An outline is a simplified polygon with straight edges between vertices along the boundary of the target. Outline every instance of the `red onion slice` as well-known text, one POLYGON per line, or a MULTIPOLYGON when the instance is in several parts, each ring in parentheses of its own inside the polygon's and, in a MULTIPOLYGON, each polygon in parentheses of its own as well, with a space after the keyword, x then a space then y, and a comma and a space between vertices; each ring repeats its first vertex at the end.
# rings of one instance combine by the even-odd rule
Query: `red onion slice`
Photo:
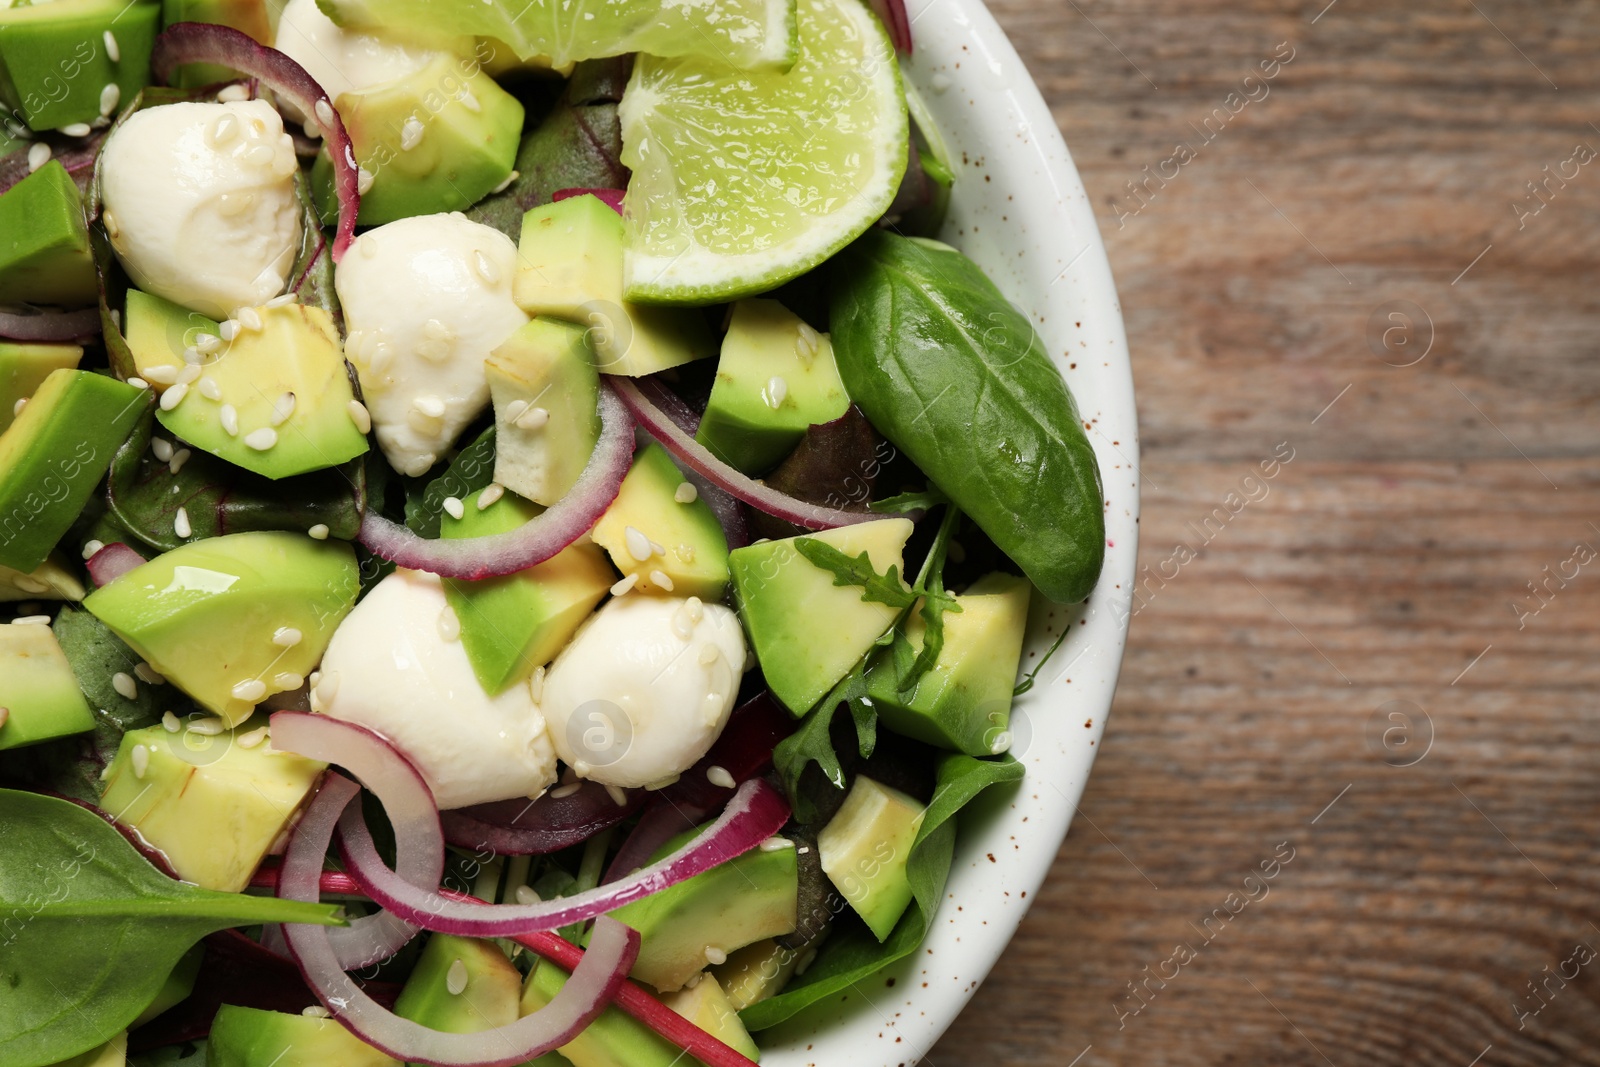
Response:
POLYGON ((246 33, 222 25, 184 21, 170 26, 155 40, 151 61, 153 78, 165 84, 177 66, 195 62, 215 63, 233 69, 256 79, 300 110, 319 129, 332 163, 340 216, 332 251, 332 258, 337 264, 353 240, 360 203, 359 170, 350 137, 329 95, 298 63, 280 51, 259 44, 246 33))
POLYGON ((809 530, 823 530, 866 522, 885 517, 869 512, 853 512, 813 505, 772 489, 725 464, 680 427, 662 406, 669 391, 659 383, 646 379, 633 380, 612 377, 608 382, 641 426, 680 460, 732 496, 770 515, 809 530))
POLYGON ((358 808, 347 810, 339 825, 341 845, 350 873, 373 900, 403 918, 431 930, 463 936, 506 937, 553 929, 603 915, 625 904, 650 895, 747 852, 778 832, 788 820, 791 809, 776 788, 757 778, 740 787, 722 816, 699 837, 668 858, 609 885, 555 900, 529 905, 500 905, 481 907, 454 902, 434 891, 418 888, 388 869, 378 855, 358 808))
POLYGON ((486 849, 500 855, 545 855, 582 843, 595 834, 617 824, 638 811, 646 799, 642 790, 629 791, 628 804, 618 805, 603 784, 585 781, 571 794, 558 797, 549 792, 532 802, 525 800, 495 802, 440 813, 446 839, 451 845, 476 851, 486 849))
POLYGON ((64 342, 89 338, 101 334, 101 324, 98 307, 68 312, 43 311, 29 314, 0 311, 0 337, 21 342, 64 342))
MULTIPOLYGON (((271 718, 271 747, 346 768, 379 797, 395 831, 397 846, 397 868, 402 878, 420 885, 437 885, 444 869, 444 841, 434 798, 423 776, 410 761, 385 738, 365 727, 324 716, 300 712, 277 712, 271 718)), ((386 911, 356 919, 329 937, 342 968, 354 971, 389 958, 416 936, 419 928, 386 911)))
POLYGON ((86 565, 94 584, 98 587, 103 587, 125 574, 147 562, 142 555, 124 543, 118 542, 106 545, 89 558, 86 565))
MULTIPOLYGON (((352 1033, 397 1060, 447 1067, 515 1067, 568 1043, 597 1018, 619 991, 638 955, 639 933, 614 920, 602 916, 595 924, 590 944, 566 985, 546 1007, 507 1026, 471 1034, 447 1034, 396 1016, 364 992, 342 968, 325 929, 304 924, 287 924, 283 930, 294 958, 321 1003, 352 1033)), ((341 813, 360 792, 354 782, 331 773, 294 833, 279 881, 280 898, 316 901, 319 897, 323 858, 341 813)))
POLYGON ((552 195, 552 202, 558 202, 575 197, 586 195, 592 195, 601 200, 620 214, 623 213, 623 206, 626 190, 620 189, 598 188, 570 188, 557 191, 552 195))
MULTIPOLYGON (((742 547, 749 543, 748 525, 740 503, 730 494, 698 471, 690 471, 687 478, 694 484, 699 495, 713 511, 723 529, 730 549, 742 547)), ((702 418, 676 393, 652 379, 641 379, 642 389, 657 407, 688 437, 694 438, 702 418)))
POLYGON ((552 558, 590 530, 615 500, 631 462, 634 446, 633 423, 626 407, 603 382, 598 406, 602 424, 601 435, 586 467, 571 490, 547 511, 515 531, 497 535, 462 539, 426 539, 370 510, 365 517, 357 539, 372 553, 408 569, 421 570, 449 578, 477 580, 516 573, 552 558))
POLYGON ((913 53, 913 43, 911 25, 903 0, 869 0, 870 5, 883 22, 897 51, 909 54, 913 53))

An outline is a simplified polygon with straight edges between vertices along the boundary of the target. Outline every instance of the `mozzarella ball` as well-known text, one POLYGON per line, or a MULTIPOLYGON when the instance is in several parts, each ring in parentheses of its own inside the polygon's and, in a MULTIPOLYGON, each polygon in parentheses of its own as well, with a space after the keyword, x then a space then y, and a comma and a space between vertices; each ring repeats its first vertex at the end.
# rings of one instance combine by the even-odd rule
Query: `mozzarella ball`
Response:
POLYGON ((438 576, 400 569, 380 582, 336 629, 312 694, 313 710, 371 728, 392 741, 422 772, 441 810, 542 794, 556 779, 556 758, 541 714, 527 685, 518 683, 496 696, 487 695, 473 672, 438 576))
POLYGON ((118 258, 137 287, 217 319, 228 318, 237 307, 257 306, 282 292, 302 243, 302 210, 292 181, 298 165, 293 145, 276 110, 263 100, 223 103, 178 103, 147 108, 132 115, 106 140, 100 163, 105 225, 118 258))
MULTIPOLYGON (((320 8, 316 0, 290 0, 282 12, 274 46, 303 67, 335 103, 341 94, 376 87, 410 76, 424 68, 439 52, 425 46, 390 35, 382 36, 340 28, 320 8)), ((453 38, 444 37, 440 43, 457 41, 453 38)))
POLYGON ((358 239, 336 268, 336 288, 349 330, 345 353, 358 371, 380 447, 397 471, 415 476, 426 472, 488 403, 489 393, 483 363, 492 350, 530 319, 512 300, 512 279, 516 268, 517 248, 504 234, 454 213, 409 217, 371 230, 358 239))
POLYGON ((702 604, 698 599, 636 595, 614 598, 584 625, 547 671, 539 699, 556 752, 579 776, 619 787, 640 787, 668 782, 700 761, 723 730, 735 702, 746 657, 744 637, 736 613, 719 604, 702 604))

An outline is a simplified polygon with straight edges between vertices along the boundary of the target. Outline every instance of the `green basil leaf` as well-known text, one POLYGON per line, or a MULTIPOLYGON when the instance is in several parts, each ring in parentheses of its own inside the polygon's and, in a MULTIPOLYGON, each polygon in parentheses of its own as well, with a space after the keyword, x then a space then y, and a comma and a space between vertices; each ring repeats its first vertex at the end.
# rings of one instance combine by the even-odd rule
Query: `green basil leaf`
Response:
POLYGON ((177 962, 202 936, 230 927, 276 922, 341 925, 337 907, 256 896, 215 892, 171 880, 154 868, 105 819, 66 800, 0 789, 0 943, 0 1063, 51 1063, 82 1053, 111 1039, 137 1017, 154 997, 177 962))
POLYGON ((944 892, 954 852, 956 824, 951 820, 965 805, 993 785, 1022 779, 1024 767, 1009 756, 996 760, 980 760, 961 754, 948 754, 938 762, 937 787, 908 860, 907 872, 915 900, 885 942, 880 943, 864 924, 841 918, 809 969, 775 997, 744 1009, 739 1016, 749 1030, 762 1030, 785 1021, 803 1009, 846 992, 881 969, 915 952, 926 936, 944 892))
POLYGON ((1064 603, 1082 601, 1094 587, 1103 563, 1105 547, 1102 485, 1096 458, 1069 390, 1033 328, 972 261, 961 254, 877 230, 864 237, 840 255, 830 323, 838 369, 850 395, 876 428, 938 485, 1050 599, 1064 603))
POLYGON ((863 588, 862 601, 880 603, 899 609, 911 606, 916 598, 900 579, 898 566, 891 565, 886 573, 881 575, 876 570, 867 551, 853 558, 832 545, 811 537, 800 537, 795 542, 795 549, 814 565, 833 574, 833 584, 838 587, 855 585, 863 588))

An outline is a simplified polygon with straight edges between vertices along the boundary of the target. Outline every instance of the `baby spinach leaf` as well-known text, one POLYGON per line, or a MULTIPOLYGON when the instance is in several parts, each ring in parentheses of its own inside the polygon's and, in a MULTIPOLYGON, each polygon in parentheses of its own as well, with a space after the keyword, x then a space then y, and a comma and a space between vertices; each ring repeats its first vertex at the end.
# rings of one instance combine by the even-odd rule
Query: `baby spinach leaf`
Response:
POLYGON ((891 565, 885 574, 879 574, 874 567, 869 554, 864 551, 854 558, 839 549, 815 538, 801 537, 796 540, 795 548, 812 564, 833 574, 833 585, 840 587, 854 585, 863 588, 862 601, 880 603, 896 608, 907 608, 915 602, 915 596, 901 580, 896 565, 891 565))
POLYGON ((838 369, 850 396, 879 430, 987 533, 1049 599, 1065 603, 1082 601, 1092 591, 1102 568, 1105 549, 1103 498, 1099 466, 1070 392, 1028 319, 1013 307, 975 264, 960 253, 878 230, 865 236, 839 256, 830 323, 838 369))
POLYGON ((855 984, 916 951, 926 936, 943 895, 954 853, 956 825, 952 820, 959 811, 991 785, 1021 780, 1024 767, 1009 756, 996 760, 980 760, 961 754, 947 754, 939 761, 936 789, 908 858, 907 873, 915 901, 882 944, 862 923, 841 917, 810 968, 775 997, 743 1009, 739 1017, 751 1031, 772 1027, 814 1004, 851 990, 855 984))
POLYGON ((167 878, 148 863, 118 831, 96 815, 65 800, 0 789, 0 948, 0 1063, 53 1063, 93 1048, 123 1031, 154 997, 181 956, 205 935, 228 927, 273 922, 342 925, 335 906, 209 891, 167 878))

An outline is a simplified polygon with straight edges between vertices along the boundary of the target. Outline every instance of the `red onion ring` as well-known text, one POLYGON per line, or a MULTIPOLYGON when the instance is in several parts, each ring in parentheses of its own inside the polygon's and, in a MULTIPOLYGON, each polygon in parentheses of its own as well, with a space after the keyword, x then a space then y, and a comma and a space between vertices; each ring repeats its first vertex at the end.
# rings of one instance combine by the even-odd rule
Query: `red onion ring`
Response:
MULTIPOLYGON (((735 498, 711 480, 696 471, 690 471, 687 475, 701 497, 712 510, 722 527, 730 549, 743 547, 749 543, 748 525, 741 505, 735 498)), ((654 379, 645 378, 639 381, 648 383, 644 387, 649 397, 666 416, 688 436, 692 438, 697 432, 701 418, 680 396, 654 379)))
POLYGON ((728 494, 768 514, 808 530, 824 530, 866 522, 885 517, 869 512, 853 512, 813 505, 772 489, 725 464, 681 428, 662 406, 670 403, 662 394, 671 394, 660 383, 647 379, 613 378, 607 379, 616 393, 642 427, 680 460, 728 494))
POLYGON ((143 556, 124 543, 118 542, 106 545, 89 558, 86 565, 92 579, 97 587, 103 587, 123 575, 147 562, 143 556))
POLYGON ((614 209, 619 214, 623 214, 623 204, 626 190, 620 189, 598 188, 570 188, 557 191, 552 195, 552 202, 560 202, 567 199, 585 195, 592 195, 614 209))
POLYGON ((340 216, 332 251, 333 262, 338 263, 353 240, 360 203, 359 170, 351 139, 329 95, 299 64, 280 51, 260 44, 244 32, 221 25, 193 22, 182 22, 168 26, 156 39, 151 58, 152 77, 165 84, 177 67, 192 62, 216 63, 248 75, 293 104, 319 129, 332 162, 340 216))
POLYGON ((631 461, 634 447, 633 423, 627 409, 611 390, 603 386, 600 392, 601 435, 588 463, 571 490, 548 510, 519 529, 507 533, 468 539, 426 539, 370 510, 365 516, 357 539, 369 551, 404 568, 425 571, 449 578, 476 580, 513 574, 552 558, 590 530, 617 497, 631 461))
POLYGON ((869 0, 869 4, 883 22, 897 51, 909 54, 913 53, 913 44, 911 24, 903 0, 869 0))
POLYGON ((628 804, 619 806, 602 784, 586 781, 572 794, 558 797, 548 792, 531 803, 525 800, 497 802, 439 813, 446 839, 451 845, 476 851, 487 849, 499 855, 545 855, 582 843, 595 834, 619 823, 636 812, 646 800, 642 791, 629 791, 628 804))
POLYGON ((89 338, 101 334, 101 324, 98 307, 68 312, 45 311, 29 314, 0 311, 0 337, 23 342, 63 342, 89 338))
POLYGON ((778 790, 759 778, 740 787, 722 816, 694 841, 664 860, 613 883, 567 897, 531 905, 496 905, 482 908, 454 902, 434 891, 418 888, 388 869, 379 857, 358 807, 347 810, 339 823, 341 848, 348 868, 365 893, 381 906, 427 929, 461 936, 507 937, 552 929, 600 916, 634 900, 641 899, 745 853, 778 832, 789 819, 790 808, 778 790))
MULTIPOLYGON (((595 924, 589 946, 566 984, 548 1006, 507 1026, 471 1034, 447 1034, 396 1016, 369 996, 343 970, 325 930, 305 924, 288 924, 283 929, 289 947, 318 1000, 352 1033, 398 1061, 427 1063, 441 1067, 515 1067, 570 1042, 601 1014, 620 989, 638 955, 639 933, 614 920, 602 916, 595 924)), ((330 773, 295 832, 279 880, 278 895, 284 899, 318 900, 324 856, 340 814, 360 792, 354 782, 330 773)))
MULTIPOLYGON (((365 727, 325 716, 289 711, 271 715, 271 747, 340 766, 351 772, 380 799, 395 830, 399 876, 421 885, 437 885, 444 871, 444 840, 433 795, 420 771, 384 737, 365 727)), ((343 970, 356 970, 391 957, 416 936, 420 928, 386 912, 356 919, 328 939, 343 970)))

